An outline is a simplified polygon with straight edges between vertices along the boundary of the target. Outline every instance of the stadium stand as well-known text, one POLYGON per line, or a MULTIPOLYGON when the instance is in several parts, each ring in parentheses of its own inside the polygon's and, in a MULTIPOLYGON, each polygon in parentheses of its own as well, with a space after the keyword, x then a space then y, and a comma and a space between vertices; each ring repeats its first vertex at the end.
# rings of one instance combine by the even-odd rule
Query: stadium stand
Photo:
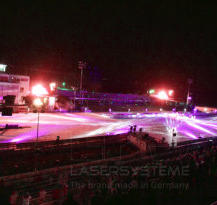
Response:
POLYGON ((112 136, 106 145, 106 152, 103 151, 102 144, 98 143, 102 149, 98 149, 93 143, 90 147, 85 147, 76 149, 76 146, 71 150, 74 156, 73 161, 80 158, 79 162, 73 164, 64 162, 72 158, 65 158, 70 154, 67 145, 63 143, 60 147, 49 148, 45 151, 38 153, 39 168, 32 173, 34 152, 28 149, 15 151, 8 150, 6 156, 1 155, 1 165, 12 174, 14 170, 20 170, 20 174, 5 176, 0 178, 0 190, 1 198, 7 205, 10 198, 17 200, 18 204, 25 200, 29 199, 32 204, 128 204, 142 204, 147 201, 150 204, 182 204, 188 201, 188 204, 210 204, 216 200, 217 154, 217 139, 196 142, 171 149, 169 149, 165 152, 145 155, 140 153, 136 147, 126 142, 126 136, 112 136), (10 157, 16 159, 12 162, 17 162, 18 167, 10 169, 13 165, 8 162, 7 168, 4 163, 10 157), (126 144, 121 151, 122 157, 120 155, 120 144, 126 144), (106 153, 106 157, 102 157, 102 153, 106 153), (21 158, 16 158, 14 152, 21 158), (96 169, 100 171, 96 175, 96 169), (183 167, 185 171, 183 174, 183 167), (45 167, 50 169, 44 169, 45 167), (119 139, 116 141, 112 140, 119 139))

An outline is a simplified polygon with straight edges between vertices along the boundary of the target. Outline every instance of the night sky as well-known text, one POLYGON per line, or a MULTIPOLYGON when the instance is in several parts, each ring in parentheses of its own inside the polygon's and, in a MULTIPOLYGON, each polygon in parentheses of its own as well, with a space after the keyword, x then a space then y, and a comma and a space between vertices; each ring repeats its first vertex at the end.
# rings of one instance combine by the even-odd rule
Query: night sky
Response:
POLYGON ((66 81, 69 85, 78 85, 79 79, 78 60, 85 60, 88 64, 85 74, 85 89, 93 90, 95 89, 106 92, 133 93, 144 93, 150 88, 174 88, 177 98, 184 99, 187 89, 187 81, 190 77, 193 81, 192 93, 196 104, 217 106, 217 5, 206 1, 196 1, 188 0, 178 1, 174 0, 168 1, 129 1, 125 0, 109 1, 96 1, 92 0, 74 1, 67 3, 63 1, 48 0, 44 1, 31 1, 16 1, 12 3, 1 3, 0 16, 0 61, 9 65, 10 73, 26 74, 30 75, 33 82, 39 80, 44 82, 54 80, 66 81))

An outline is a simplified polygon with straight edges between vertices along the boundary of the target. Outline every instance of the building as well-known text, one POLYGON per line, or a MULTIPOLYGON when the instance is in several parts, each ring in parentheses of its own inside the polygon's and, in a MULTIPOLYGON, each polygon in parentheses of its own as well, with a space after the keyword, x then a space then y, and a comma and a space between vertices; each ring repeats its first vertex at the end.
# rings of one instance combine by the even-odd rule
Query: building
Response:
POLYGON ((30 92, 29 88, 30 84, 30 78, 29 76, 19 75, 15 75, 3 73, 0 73, 0 103, 3 103, 3 97, 8 95, 12 95, 16 96, 15 100, 15 104, 24 104, 24 102, 23 98, 29 94, 30 92))

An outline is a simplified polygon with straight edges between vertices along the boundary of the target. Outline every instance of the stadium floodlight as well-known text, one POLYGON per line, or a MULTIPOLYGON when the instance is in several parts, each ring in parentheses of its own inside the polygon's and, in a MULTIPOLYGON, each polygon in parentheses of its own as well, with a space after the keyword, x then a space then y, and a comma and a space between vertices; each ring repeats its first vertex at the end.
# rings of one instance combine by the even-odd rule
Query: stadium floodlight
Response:
POLYGON ((163 91, 160 91, 157 95, 158 98, 162 100, 168 100, 169 97, 168 96, 166 92, 162 90, 163 91))
POLYGON ((43 96, 48 94, 48 93, 46 89, 47 88, 45 88, 40 84, 33 86, 32 89, 32 94, 39 97, 39 96, 43 96))
POLYGON ((168 93, 169 96, 172 96, 174 92, 173 90, 169 90, 168 93))
POLYGON ((0 71, 2 72, 6 72, 6 67, 8 66, 4 64, 0 64, 0 71))
POLYGON ((155 90, 154 89, 150 89, 149 92, 149 94, 154 94, 155 92, 155 90))
POLYGON ((40 107, 44 104, 43 103, 41 99, 40 98, 36 98, 33 102, 34 105, 39 108, 40 107))
POLYGON ((49 84, 51 92, 52 91, 54 91, 56 87, 56 83, 54 82, 53 82, 49 84))

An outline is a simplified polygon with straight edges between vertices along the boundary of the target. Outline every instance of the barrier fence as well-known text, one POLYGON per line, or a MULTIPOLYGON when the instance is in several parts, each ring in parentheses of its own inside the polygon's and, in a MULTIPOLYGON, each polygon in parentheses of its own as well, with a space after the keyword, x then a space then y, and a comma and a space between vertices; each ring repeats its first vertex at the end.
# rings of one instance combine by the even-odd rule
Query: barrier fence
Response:
POLYGON ((111 135, 101 136, 91 137, 79 138, 69 139, 57 141, 58 140, 48 141, 33 142, 19 143, 0 143, 0 151, 13 150, 30 150, 35 149, 35 147, 43 149, 44 148, 48 147, 50 148, 60 146, 58 147, 63 147, 69 145, 82 145, 86 144, 95 143, 95 144, 105 142, 109 143, 109 141, 118 141, 122 142, 122 141, 126 140, 126 138, 127 134, 124 134, 120 135, 114 135, 116 136, 111 135))

